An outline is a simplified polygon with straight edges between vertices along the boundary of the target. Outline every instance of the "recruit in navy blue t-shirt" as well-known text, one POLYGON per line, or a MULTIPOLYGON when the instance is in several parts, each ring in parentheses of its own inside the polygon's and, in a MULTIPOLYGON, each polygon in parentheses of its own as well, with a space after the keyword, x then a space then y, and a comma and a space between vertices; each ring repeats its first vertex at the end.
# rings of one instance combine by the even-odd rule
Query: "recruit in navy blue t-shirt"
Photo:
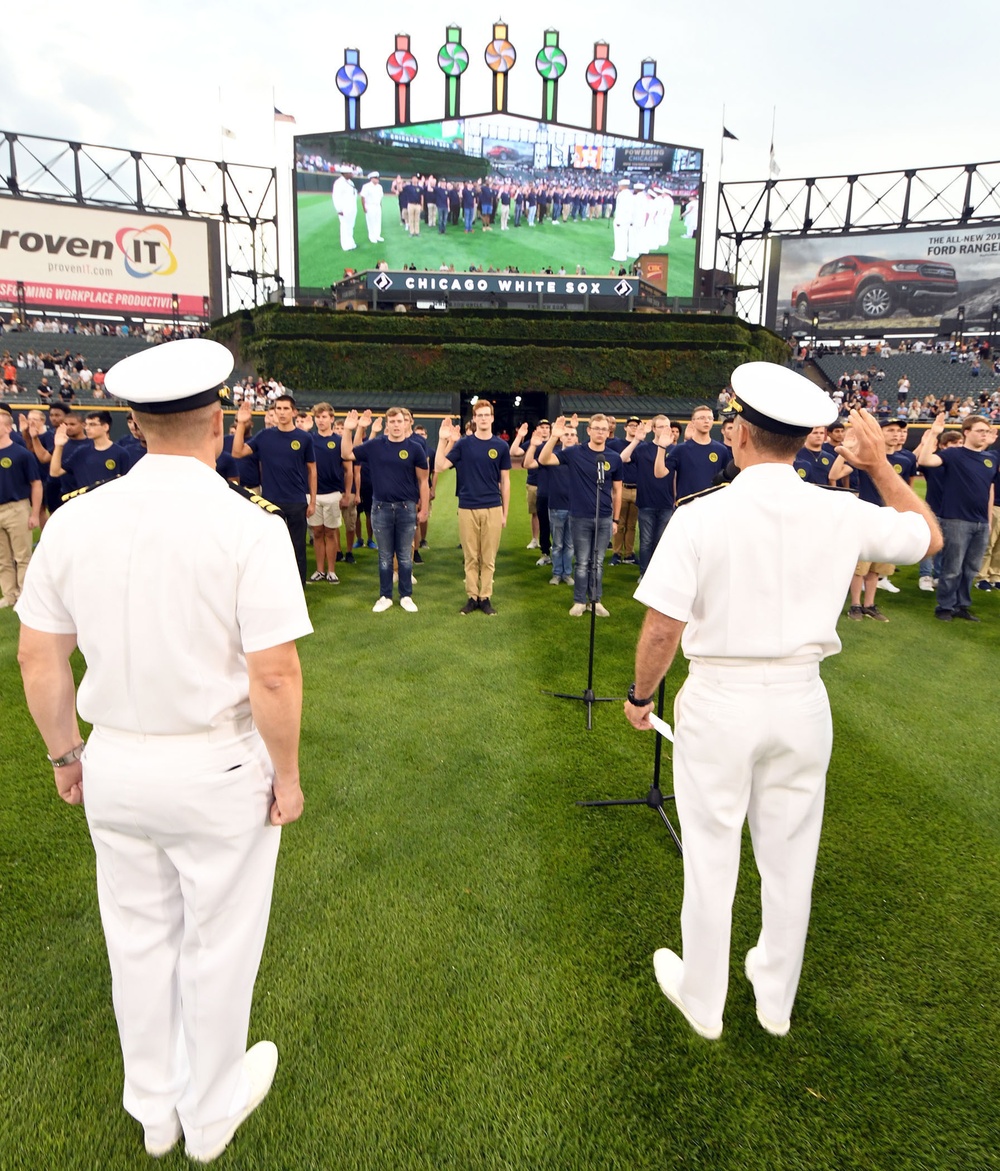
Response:
POLYGON ((458 507, 462 509, 484 509, 502 506, 501 481, 501 472, 512 468, 508 444, 503 440, 493 436, 485 440, 473 435, 462 437, 447 454, 448 461, 456 468, 458 492, 458 507))
POLYGON ((262 495, 273 503, 303 503, 309 494, 307 464, 315 463, 313 436, 299 428, 283 431, 276 427, 259 432, 244 443, 259 457, 262 495))
POLYGON ((588 444, 562 449, 558 456, 559 462, 569 470, 569 506, 571 517, 594 517, 598 479, 598 462, 603 466, 603 481, 600 491, 600 517, 612 517, 612 481, 622 481, 622 461, 618 454, 609 450, 593 451, 588 444))
POLYGON ((371 481, 373 500, 388 503, 419 501, 419 488, 415 470, 429 467, 423 445, 411 436, 399 442, 393 442, 384 435, 379 435, 354 448, 354 459, 364 468, 363 481, 371 481))
POLYGON ((711 486, 716 475, 727 466, 731 458, 731 451, 727 446, 713 440, 706 444, 701 444, 689 439, 671 448, 666 454, 666 466, 675 477, 675 499, 679 501, 690 495, 703 491, 711 486))

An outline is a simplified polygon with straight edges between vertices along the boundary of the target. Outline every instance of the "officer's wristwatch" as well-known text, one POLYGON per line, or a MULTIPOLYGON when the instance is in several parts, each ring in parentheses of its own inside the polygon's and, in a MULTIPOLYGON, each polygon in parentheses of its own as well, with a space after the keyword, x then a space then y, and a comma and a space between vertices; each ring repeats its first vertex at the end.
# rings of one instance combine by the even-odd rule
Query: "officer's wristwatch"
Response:
POLYGON ((47 755, 46 758, 51 765, 56 768, 61 768, 80 760, 83 754, 85 746, 85 742, 81 742, 62 756, 55 758, 47 755))
POLYGON ((635 684, 634 682, 628 687, 627 698, 628 702, 634 706, 647 706, 653 703, 653 695, 646 699, 638 698, 635 693, 635 684))

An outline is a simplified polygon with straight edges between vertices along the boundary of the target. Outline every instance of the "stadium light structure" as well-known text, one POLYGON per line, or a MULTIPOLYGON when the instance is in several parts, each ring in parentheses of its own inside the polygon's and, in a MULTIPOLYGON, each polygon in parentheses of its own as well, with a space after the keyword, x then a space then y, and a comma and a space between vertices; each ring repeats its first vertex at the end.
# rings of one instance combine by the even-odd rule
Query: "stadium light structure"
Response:
POLYGON ((995 337, 998 321, 1000 318, 1000 305, 994 303, 991 309, 989 342, 991 357, 994 357, 995 337))

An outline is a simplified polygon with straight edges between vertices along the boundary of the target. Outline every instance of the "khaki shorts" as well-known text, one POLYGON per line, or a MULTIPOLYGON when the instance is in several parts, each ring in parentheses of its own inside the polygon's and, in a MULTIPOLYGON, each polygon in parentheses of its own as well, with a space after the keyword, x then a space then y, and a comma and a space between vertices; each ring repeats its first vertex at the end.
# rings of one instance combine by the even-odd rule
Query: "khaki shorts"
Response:
POLYGON ((891 576, 896 570, 896 565, 874 561, 858 561, 855 571, 855 575, 862 577, 871 572, 875 572, 880 576, 891 576))
POLYGON ((345 528, 350 532, 356 532, 358 525, 358 513, 356 501, 349 506, 345 506, 340 509, 345 528))
POLYGON ((318 495, 316 499, 316 508, 314 514, 307 518, 307 523, 312 527, 323 527, 331 529, 340 529, 342 514, 340 506, 341 492, 337 491, 328 494, 318 495))
POLYGON ((530 516, 537 516, 537 485, 527 485, 527 508, 530 516))

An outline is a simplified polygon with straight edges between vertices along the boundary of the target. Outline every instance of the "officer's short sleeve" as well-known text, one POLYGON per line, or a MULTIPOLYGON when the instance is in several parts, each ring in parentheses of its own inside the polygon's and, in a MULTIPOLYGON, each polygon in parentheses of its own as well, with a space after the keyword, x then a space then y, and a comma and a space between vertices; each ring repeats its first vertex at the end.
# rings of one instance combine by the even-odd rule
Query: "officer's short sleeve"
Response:
POLYGON ((265 650, 311 633, 313 629, 309 618, 293 547, 286 525, 277 516, 262 516, 259 530, 250 544, 241 570, 237 598, 237 615, 243 651, 249 653, 265 650))
POLYGON ((899 565, 914 564, 925 555, 931 540, 930 528, 923 516, 915 512, 899 512, 892 508, 866 504, 862 514, 863 522, 861 560, 881 561, 899 565))
POLYGON ((34 552, 27 567, 21 595, 14 608, 22 624, 40 632, 51 634, 76 634, 75 621, 63 601, 54 581, 52 566, 47 553, 48 546, 43 538, 34 552))
POLYGON ((658 543, 645 573, 634 594, 637 601, 677 621, 686 622, 690 620, 697 589, 698 558, 692 525, 695 510, 689 506, 676 511, 658 543))

